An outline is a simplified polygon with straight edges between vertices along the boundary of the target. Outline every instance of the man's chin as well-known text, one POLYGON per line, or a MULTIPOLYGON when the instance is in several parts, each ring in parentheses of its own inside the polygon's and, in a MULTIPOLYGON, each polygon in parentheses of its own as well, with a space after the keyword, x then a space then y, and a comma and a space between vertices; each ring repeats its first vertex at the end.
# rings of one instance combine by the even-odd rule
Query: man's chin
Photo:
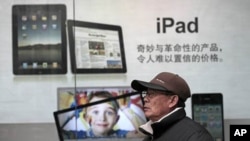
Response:
POLYGON ((148 118, 150 118, 152 114, 148 111, 144 111, 145 116, 148 118))

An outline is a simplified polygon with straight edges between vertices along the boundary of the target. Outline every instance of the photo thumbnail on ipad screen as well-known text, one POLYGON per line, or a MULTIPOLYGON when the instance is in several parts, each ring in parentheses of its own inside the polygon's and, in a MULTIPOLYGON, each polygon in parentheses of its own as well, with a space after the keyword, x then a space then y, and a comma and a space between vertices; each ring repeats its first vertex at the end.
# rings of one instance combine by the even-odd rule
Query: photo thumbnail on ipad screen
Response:
POLYGON ((113 73, 118 72, 122 73, 126 72, 126 65, 123 40, 122 34, 122 30, 120 26, 113 25, 109 25, 97 23, 93 23, 78 21, 74 21, 68 20, 69 34, 71 52, 72 71, 79 73, 113 73))
POLYGON ((60 138, 67 139, 74 139, 97 138, 137 138, 142 137, 142 134, 138 132, 138 127, 146 122, 146 119, 142 110, 142 101, 140 94, 135 92, 129 93, 114 92, 114 91, 105 89, 107 90, 96 91, 82 92, 80 97, 84 97, 85 94, 87 98, 83 108, 77 108, 72 107, 71 110, 65 109, 60 111, 55 114, 57 121, 56 120, 58 131, 60 138), (84 106, 88 103, 92 103, 107 99, 111 99, 108 101, 92 105, 84 106), (112 99, 116 97, 118 99, 112 99))
POLYGON ((66 21, 66 5, 14 5, 12 9, 13 18, 12 22, 13 28, 13 68, 14 74, 64 74, 67 72, 66 35, 65 23, 66 21))

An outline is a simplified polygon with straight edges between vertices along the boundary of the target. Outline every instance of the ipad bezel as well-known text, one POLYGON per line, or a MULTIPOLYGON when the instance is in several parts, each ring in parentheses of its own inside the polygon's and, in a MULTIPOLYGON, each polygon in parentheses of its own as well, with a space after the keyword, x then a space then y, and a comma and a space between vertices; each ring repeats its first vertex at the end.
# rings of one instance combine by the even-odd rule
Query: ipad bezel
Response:
POLYGON ((12 39, 13 45, 12 43, 13 53, 12 51, 13 59, 13 74, 18 75, 27 75, 46 74, 66 74, 67 72, 67 45, 66 26, 66 16, 67 18, 66 11, 66 5, 62 4, 39 4, 35 5, 36 4, 32 5, 13 5, 12 8, 12 39), (20 69, 18 63, 19 60, 18 55, 18 24, 17 22, 19 17, 18 16, 18 12, 20 11, 37 10, 42 10, 46 12, 56 12, 60 12, 61 14, 61 19, 60 23, 61 29, 61 56, 61 67, 59 68, 54 68, 50 67, 44 68, 30 68, 20 69), (48 11, 48 9, 51 11, 48 11))
POLYGON ((106 24, 90 22, 74 20, 68 20, 67 23, 68 31, 68 35, 70 51, 71 69, 72 73, 78 74, 91 73, 125 73, 127 72, 126 59, 125 55, 123 37, 122 30, 121 26, 115 25, 106 24), (80 27, 93 29, 102 30, 107 30, 114 31, 118 32, 119 40, 119 42, 121 57, 122 68, 77 68, 76 66, 76 62, 75 43, 75 37, 74 39, 75 34, 74 27, 80 27))

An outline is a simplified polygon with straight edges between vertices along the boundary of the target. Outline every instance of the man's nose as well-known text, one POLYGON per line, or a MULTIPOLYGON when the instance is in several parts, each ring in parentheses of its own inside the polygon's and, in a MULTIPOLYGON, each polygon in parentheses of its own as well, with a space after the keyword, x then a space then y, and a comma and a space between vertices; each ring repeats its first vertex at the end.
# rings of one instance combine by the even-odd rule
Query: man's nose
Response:
POLYGON ((146 103, 149 102, 148 96, 146 96, 148 95, 144 96, 143 100, 145 104, 146 103))

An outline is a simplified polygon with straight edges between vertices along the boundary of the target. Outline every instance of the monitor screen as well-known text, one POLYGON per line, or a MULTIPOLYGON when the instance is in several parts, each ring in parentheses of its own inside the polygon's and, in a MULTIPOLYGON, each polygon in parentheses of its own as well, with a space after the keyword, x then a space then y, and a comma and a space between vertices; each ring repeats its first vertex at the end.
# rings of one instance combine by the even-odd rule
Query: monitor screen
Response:
POLYGON ((61 140, 81 139, 98 138, 140 138, 144 136, 138 131, 138 127, 143 124, 147 121, 143 112, 142 107, 142 98, 140 93, 131 91, 125 87, 101 88, 83 88, 82 89, 76 88, 76 93, 74 96, 74 88, 61 88, 57 90, 64 94, 64 97, 69 96, 68 98, 58 98, 64 102, 59 102, 59 110, 54 113, 55 120, 57 127, 58 133, 61 140), (69 98, 73 95, 74 98, 69 98), (62 89, 66 90, 64 93, 62 89), (64 106, 60 105, 63 104, 64 106))

